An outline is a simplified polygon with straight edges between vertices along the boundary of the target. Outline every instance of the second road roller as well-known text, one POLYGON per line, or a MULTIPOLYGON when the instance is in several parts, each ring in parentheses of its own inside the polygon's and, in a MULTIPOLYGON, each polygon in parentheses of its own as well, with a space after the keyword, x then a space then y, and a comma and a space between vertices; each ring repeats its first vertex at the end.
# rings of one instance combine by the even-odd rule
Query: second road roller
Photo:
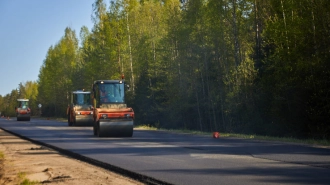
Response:
POLYGON ((71 101, 67 109, 68 122, 68 126, 92 126, 93 124, 93 107, 91 104, 91 93, 88 91, 80 90, 76 90, 78 91, 73 91, 71 94, 71 101))
POLYGON ((134 112, 132 108, 128 107, 125 102, 125 92, 126 86, 123 77, 119 80, 98 80, 94 81, 92 89, 92 94, 94 110, 94 115, 93 113, 94 120, 93 131, 95 136, 102 137, 132 137, 133 133, 134 117, 134 112))

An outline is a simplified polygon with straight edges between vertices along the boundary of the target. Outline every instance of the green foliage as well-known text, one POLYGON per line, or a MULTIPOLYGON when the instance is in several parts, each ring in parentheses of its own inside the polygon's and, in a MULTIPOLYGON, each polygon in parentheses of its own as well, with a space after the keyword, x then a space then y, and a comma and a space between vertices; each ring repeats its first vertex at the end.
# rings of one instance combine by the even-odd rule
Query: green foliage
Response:
POLYGON ((76 90, 77 88, 81 89, 83 87, 77 87, 82 83, 73 83, 79 81, 79 71, 80 69, 78 65, 78 41, 75 34, 75 31, 71 30, 71 28, 65 28, 65 34, 62 38, 54 47, 52 45, 48 50, 46 58, 40 70, 38 84, 39 82, 38 91, 43 93, 39 93, 38 100, 43 106, 43 115, 48 116, 65 116, 66 112, 66 107, 68 104, 68 100, 70 91, 76 90))
POLYGON ((34 185, 41 184, 37 181, 32 181, 26 178, 26 173, 24 172, 19 172, 17 175, 20 180, 20 181, 19 185, 34 185))
POLYGON ((325 45, 329 41, 323 38, 329 36, 329 26, 323 26, 329 23, 329 17, 328 12, 325 8, 330 6, 329 1, 299 1, 299 3, 292 1, 271 1, 270 5, 272 7, 265 18, 266 26, 264 31, 265 45, 263 46, 267 51, 271 45, 271 51, 264 60, 265 65, 261 80, 259 87, 263 88, 263 92, 268 98, 268 105, 270 109, 267 115, 269 120, 273 122, 282 133, 275 133, 279 135, 291 135, 302 137, 329 138, 329 109, 328 105, 329 101, 325 93, 329 92, 329 88, 324 85, 329 82, 328 67, 329 54, 323 50, 330 47, 325 45))
MULTIPOLYGON (((43 64, 40 69, 37 101, 43 104, 43 114, 49 116, 64 116, 69 91, 80 89, 89 89, 94 80, 103 79, 118 79, 121 74, 125 74, 126 83, 130 85, 132 91, 127 92, 127 103, 134 108, 136 117, 135 124, 146 124, 159 128, 196 130, 203 131, 218 131, 231 133, 258 134, 285 137, 319 138, 326 139, 330 138, 330 106, 329 91, 330 66, 329 60, 330 32, 329 1, 294 0, 290 1, 278 0, 263 1, 259 0, 239 0, 235 1, 217 0, 191 0, 187 1, 169 0, 123 0, 111 1, 109 7, 101 0, 96 0, 93 6, 93 15, 94 27, 90 30, 84 26, 80 31, 80 46, 74 31, 67 27, 64 35, 56 45, 50 47, 43 64)), ((13 90, 11 94, 0 98, 0 104, 8 115, 12 113, 11 103, 17 96, 17 91, 13 90)))

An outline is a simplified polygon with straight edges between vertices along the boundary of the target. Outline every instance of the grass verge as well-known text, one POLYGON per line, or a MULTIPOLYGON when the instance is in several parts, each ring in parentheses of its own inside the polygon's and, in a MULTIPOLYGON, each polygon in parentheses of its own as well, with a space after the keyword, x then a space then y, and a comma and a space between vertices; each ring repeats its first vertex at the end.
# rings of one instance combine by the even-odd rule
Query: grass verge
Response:
POLYGON ((0 160, 3 159, 4 159, 4 154, 1 150, 0 152, 0 160))
POLYGON ((19 185, 36 185, 41 184, 37 181, 32 181, 26 178, 26 173, 22 172, 19 172, 18 175, 17 175, 20 181, 19 185))
MULTIPOLYGON (((328 140, 307 139, 300 139, 289 137, 274 137, 270 136, 252 135, 245 134, 225 133, 220 133, 220 137, 232 137, 236 138, 249 139, 267 141, 272 141, 283 142, 301 144, 315 145, 324 146, 330 146, 330 141, 328 140)), ((212 136, 212 133, 208 132, 195 131, 191 130, 182 130, 166 129, 158 128, 147 125, 139 125, 134 128, 138 128, 150 130, 159 130, 172 132, 177 133, 185 133, 199 135, 212 136)))

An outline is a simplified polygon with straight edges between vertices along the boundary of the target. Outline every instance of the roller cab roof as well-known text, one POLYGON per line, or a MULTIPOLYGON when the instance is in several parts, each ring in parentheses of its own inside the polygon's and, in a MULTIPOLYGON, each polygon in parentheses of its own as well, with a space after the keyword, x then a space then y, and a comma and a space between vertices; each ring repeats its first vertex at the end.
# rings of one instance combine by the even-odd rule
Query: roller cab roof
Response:
POLYGON ((17 101, 29 101, 29 99, 17 99, 17 101))
POLYGON ((74 91, 71 93, 76 94, 89 94, 92 92, 88 91, 76 90, 78 91, 74 91))
POLYGON ((98 80, 94 81, 94 84, 102 84, 117 83, 122 83, 125 81, 123 80, 98 80))

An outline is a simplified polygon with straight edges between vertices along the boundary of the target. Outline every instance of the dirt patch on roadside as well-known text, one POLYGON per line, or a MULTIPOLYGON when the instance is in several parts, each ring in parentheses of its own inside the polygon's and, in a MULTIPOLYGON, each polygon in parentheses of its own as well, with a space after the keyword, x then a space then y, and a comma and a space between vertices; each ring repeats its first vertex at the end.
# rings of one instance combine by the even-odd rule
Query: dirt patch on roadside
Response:
POLYGON ((42 146, 36 145, 28 141, 23 140, 0 129, 0 150, 4 155, 4 159, 0 159, 0 184, 13 185, 19 184, 26 178, 32 181, 36 181, 43 184, 70 185, 80 185, 84 184, 99 185, 103 184, 116 185, 120 184, 131 185, 141 185, 142 183, 100 168, 81 161, 70 158, 62 155, 57 152, 42 146))

